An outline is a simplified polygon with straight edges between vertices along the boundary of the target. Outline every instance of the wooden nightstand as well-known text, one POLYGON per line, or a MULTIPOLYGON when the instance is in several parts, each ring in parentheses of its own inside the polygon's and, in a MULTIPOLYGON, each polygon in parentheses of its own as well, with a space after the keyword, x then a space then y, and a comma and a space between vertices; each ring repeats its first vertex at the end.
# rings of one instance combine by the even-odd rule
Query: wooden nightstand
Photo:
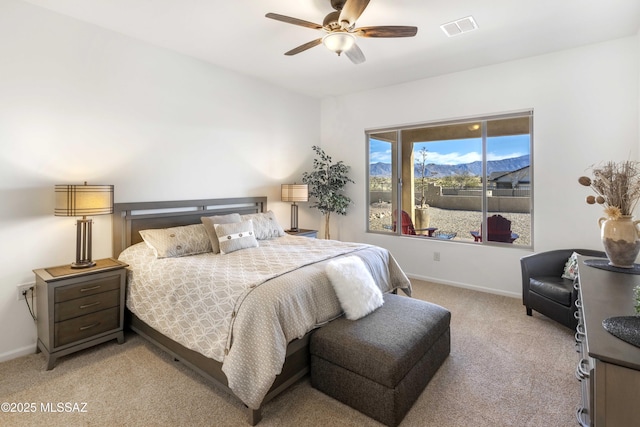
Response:
POLYGON ((123 326, 124 318, 126 271, 127 264, 110 258, 95 261, 97 266, 81 269, 74 269, 67 265, 34 270, 36 277, 36 291, 37 327, 38 336, 37 349, 47 356, 47 371, 54 367, 57 358, 116 338, 120 345, 124 342, 123 326))
POLYGON ((303 229, 298 229, 298 231, 286 230, 285 232, 290 235, 308 237, 312 238, 316 238, 317 236, 317 230, 303 229))

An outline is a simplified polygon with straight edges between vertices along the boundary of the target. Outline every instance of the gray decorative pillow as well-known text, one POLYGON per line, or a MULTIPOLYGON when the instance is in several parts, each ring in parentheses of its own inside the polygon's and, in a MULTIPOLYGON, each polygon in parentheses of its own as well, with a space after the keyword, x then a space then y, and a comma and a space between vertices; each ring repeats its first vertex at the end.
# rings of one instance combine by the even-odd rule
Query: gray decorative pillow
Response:
POLYGON ((252 220, 254 228, 255 236, 257 240, 266 240, 278 237, 284 236, 285 234, 284 230, 278 222, 273 212, 269 210, 265 213, 247 214, 241 216, 242 220, 252 220))
POLYGON ((255 237, 252 221, 248 220, 237 223, 219 224, 214 225, 218 239, 221 254, 227 254, 239 250, 254 247, 258 247, 258 243, 255 237))
POLYGON ((153 249, 157 258, 165 258, 199 254, 212 251, 211 243, 203 224, 195 224, 191 225, 161 229, 155 229, 141 230, 140 234, 147 245, 153 249))
POLYGON ((220 253, 218 238, 214 226, 216 224, 238 223, 242 221, 241 217, 237 212, 232 214, 222 215, 205 217, 201 217, 201 220, 209 237, 212 248, 214 254, 220 253))

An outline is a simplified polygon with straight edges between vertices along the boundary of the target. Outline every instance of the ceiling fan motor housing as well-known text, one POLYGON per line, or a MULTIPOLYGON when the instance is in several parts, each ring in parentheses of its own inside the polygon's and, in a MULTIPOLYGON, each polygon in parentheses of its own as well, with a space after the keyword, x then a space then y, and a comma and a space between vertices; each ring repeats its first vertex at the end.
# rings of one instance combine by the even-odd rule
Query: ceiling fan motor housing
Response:
POLYGON ((323 23, 323 27, 328 30, 331 31, 337 30, 341 29, 339 21, 340 12, 339 11, 335 11, 330 13, 324 18, 323 23))
POLYGON ((343 7, 346 1, 347 0, 331 0, 331 5, 334 10, 338 11, 342 10, 343 7))

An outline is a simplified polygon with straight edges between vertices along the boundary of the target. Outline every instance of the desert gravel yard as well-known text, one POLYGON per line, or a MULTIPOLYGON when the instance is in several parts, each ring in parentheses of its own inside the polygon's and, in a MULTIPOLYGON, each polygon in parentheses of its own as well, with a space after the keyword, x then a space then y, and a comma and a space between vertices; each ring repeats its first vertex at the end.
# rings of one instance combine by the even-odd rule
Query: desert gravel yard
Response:
MULTIPOLYGON (((430 226, 437 227, 438 231, 457 234, 454 240, 474 241, 469 231, 476 231, 480 229, 481 213, 476 211, 451 210, 429 207, 430 226)), ((514 243, 520 245, 530 246, 531 239, 530 235, 531 227, 531 214, 517 213, 501 212, 500 214, 512 222, 511 227, 512 231, 520 236, 514 243)), ((392 226, 392 211, 391 204, 387 203, 373 203, 370 209, 370 230, 389 230, 392 226)), ((488 213, 492 215, 495 213, 488 213)))

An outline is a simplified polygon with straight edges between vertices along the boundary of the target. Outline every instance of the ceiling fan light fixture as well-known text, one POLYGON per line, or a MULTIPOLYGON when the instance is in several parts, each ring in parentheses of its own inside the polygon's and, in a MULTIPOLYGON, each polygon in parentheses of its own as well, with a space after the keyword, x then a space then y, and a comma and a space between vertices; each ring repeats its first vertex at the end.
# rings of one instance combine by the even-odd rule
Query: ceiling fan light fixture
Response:
POLYGON ((339 55, 343 52, 349 50, 355 43, 355 38, 352 34, 345 32, 333 32, 328 34, 323 37, 322 42, 327 48, 339 55))

